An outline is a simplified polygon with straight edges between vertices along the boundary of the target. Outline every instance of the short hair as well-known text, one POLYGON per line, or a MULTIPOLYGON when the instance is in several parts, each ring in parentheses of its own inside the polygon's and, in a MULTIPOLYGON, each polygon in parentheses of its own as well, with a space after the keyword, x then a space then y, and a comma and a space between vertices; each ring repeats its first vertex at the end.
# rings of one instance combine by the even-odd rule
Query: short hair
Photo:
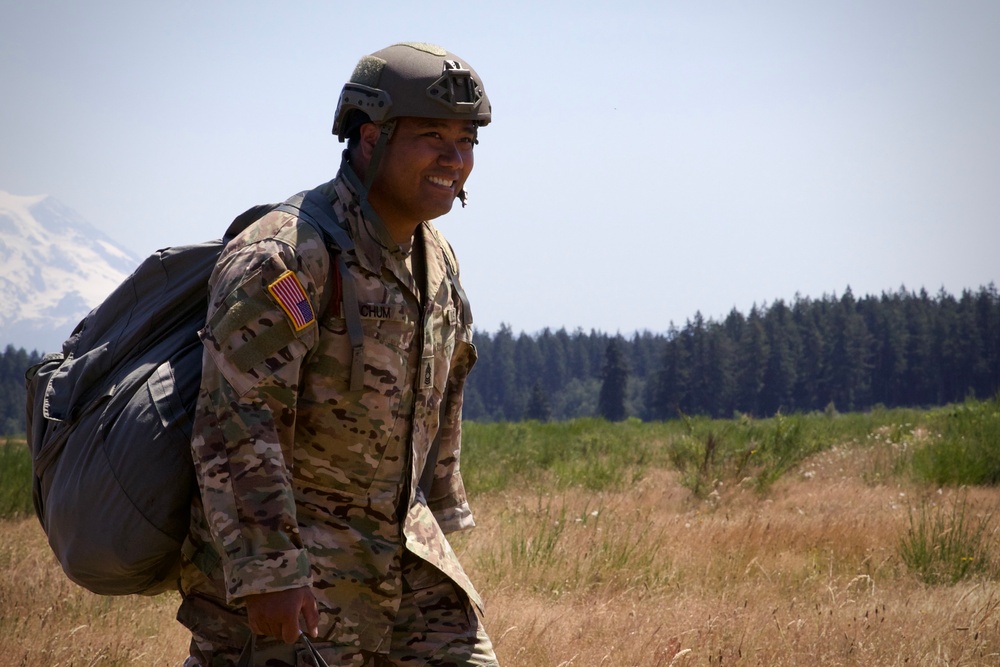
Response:
POLYGON ((359 140, 360 136, 360 129, 364 124, 372 122, 369 116, 360 110, 354 109, 349 112, 345 120, 344 127, 344 135, 348 141, 348 145, 359 140))

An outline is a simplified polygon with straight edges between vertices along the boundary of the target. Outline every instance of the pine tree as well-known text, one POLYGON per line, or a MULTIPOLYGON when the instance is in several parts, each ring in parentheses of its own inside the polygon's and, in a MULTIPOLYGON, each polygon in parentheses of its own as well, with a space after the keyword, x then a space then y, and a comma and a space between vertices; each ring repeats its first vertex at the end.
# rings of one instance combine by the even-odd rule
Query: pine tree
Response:
POLYGON ((870 406, 871 336, 863 319, 857 311, 857 305, 849 286, 844 294, 831 310, 831 322, 828 330, 832 332, 832 340, 826 365, 830 370, 830 400, 841 410, 858 410, 870 406))
POLYGON ((496 395, 496 404, 487 406, 495 411, 498 420, 516 421, 521 418, 524 404, 520 389, 517 383, 517 370, 515 362, 515 340, 510 326, 502 324, 494 338, 493 351, 495 358, 494 378, 496 395))
POLYGON ((976 392, 979 397, 986 398, 997 392, 1000 387, 1000 299, 995 284, 991 283, 988 287, 981 287, 976 297, 976 316, 977 326, 982 342, 982 358, 980 363, 977 367, 976 392))
POLYGON ((558 334, 554 334, 546 327, 538 338, 538 346, 543 362, 543 374, 541 380, 541 386, 549 393, 554 394, 565 386, 569 376, 565 343, 568 336, 563 328, 558 334))
POLYGON ((735 401, 734 396, 736 384, 735 371, 735 344, 728 336, 721 325, 710 324, 708 338, 708 353, 709 365, 706 371, 712 391, 710 398, 710 403, 706 406, 710 415, 717 418, 731 417, 735 409, 735 401))
POLYGON ((9 435, 24 434, 26 425, 26 415, 25 411, 26 397, 24 379, 24 374, 28 367, 40 362, 41 356, 36 350, 29 354, 23 349, 17 349, 8 344, 0 357, 0 435, 9 435))
POLYGON ((907 344, 903 404, 914 406, 919 405, 930 405, 939 403, 940 388, 939 369, 933 350, 934 344, 933 331, 935 306, 925 290, 921 289, 919 295, 911 295, 904 305, 904 309, 907 328, 907 344))
POLYGON ((624 342, 620 335, 610 339, 606 347, 598 409, 601 415, 609 421, 623 421, 626 416, 626 405, 629 374, 628 362, 625 356, 624 342))
POLYGON ((671 323, 664 346, 659 369, 649 382, 646 394, 647 411, 655 419, 663 420, 676 417, 686 399, 689 370, 685 348, 680 341, 680 334, 673 323, 671 323))
POLYGON ((681 409, 688 414, 710 414, 713 401, 714 390, 712 383, 710 348, 710 343, 705 321, 700 311, 696 311, 693 321, 688 322, 682 335, 682 340, 685 347, 690 364, 688 390, 686 400, 681 402, 681 409))
POLYGON ((901 290, 893 295, 883 294, 880 300, 864 299, 861 304, 866 324, 873 337, 872 380, 871 378, 872 401, 891 407, 902 405, 905 389, 907 333, 903 303, 906 297, 905 291, 901 290))
POLYGON ((520 419, 523 412, 527 410, 530 399, 531 387, 540 382, 544 375, 544 359, 540 351, 536 338, 523 332, 517 337, 514 348, 515 383, 518 396, 517 410, 513 419, 520 419))
POLYGON ((797 297, 792 309, 792 313, 801 345, 801 353, 796 372, 796 384, 795 389, 796 405, 803 409, 814 410, 824 408, 828 400, 823 382, 824 374, 823 364, 825 357, 825 338, 820 322, 822 303, 815 303, 810 300, 797 297))
POLYGON ((536 381, 533 386, 531 392, 525 412, 525 418, 529 420, 534 420, 542 422, 547 422, 551 420, 552 416, 552 409, 547 394, 540 381, 536 381))
POLYGON ((762 416, 761 401, 769 349, 760 309, 754 304, 746 321, 742 336, 739 342, 737 355, 739 367, 737 374, 737 409, 758 416, 762 416))
POLYGON ((567 358, 569 365, 569 374, 570 379, 576 379, 585 380, 591 378, 593 375, 588 345, 588 337, 583 333, 582 329, 577 329, 566 342, 567 358))
POLYGON ((782 300, 778 300, 769 309, 764 319, 764 327, 767 338, 768 355, 763 376, 763 386, 760 398, 760 407, 763 414, 771 415, 781 411, 790 412, 796 408, 795 391, 797 372, 801 351, 801 341, 792 319, 790 311, 782 300))

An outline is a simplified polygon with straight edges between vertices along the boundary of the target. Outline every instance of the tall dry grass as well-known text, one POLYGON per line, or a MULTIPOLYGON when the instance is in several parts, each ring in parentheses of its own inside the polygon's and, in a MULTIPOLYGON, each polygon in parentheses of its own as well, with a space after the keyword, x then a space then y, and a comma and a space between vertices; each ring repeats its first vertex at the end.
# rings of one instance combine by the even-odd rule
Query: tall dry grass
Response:
POLYGON ((110 598, 94 595, 70 582, 61 571, 36 520, 28 519, 0 521, 0 647, 0 665, 39 667, 154 665, 180 665, 186 655, 187 638, 183 628, 172 619, 178 602, 175 596, 167 595, 151 598, 135 596, 110 598))
MULTIPOLYGON (((892 474, 899 458, 891 443, 877 441, 822 451, 805 460, 761 494, 752 484, 716 484, 710 493, 695 496, 672 470, 652 467, 616 490, 595 491, 544 483, 495 490, 472 498, 480 528, 455 540, 465 565, 487 600, 488 625, 504 667, 723 665, 814 666, 1000 666, 1000 592, 995 565, 955 585, 926 585, 902 563, 899 549, 915 506, 950 507, 961 501, 969 514, 984 518, 998 506, 1000 491, 993 489, 935 489, 892 474)), ((188 637, 173 619, 176 597, 110 599, 88 594, 67 581, 50 555, 34 519, 0 522, 0 663, 30 667, 82 665, 180 665, 188 637)), ((996 553, 998 536, 992 522, 987 545, 996 553)))
MULTIPOLYGON (((595 495, 573 490, 555 495, 520 493, 479 499, 479 513, 487 527, 462 542, 463 556, 490 601, 489 618, 503 664, 510 667, 567 666, 767 665, 788 666, 1000 665, 1000 590, 992 574, 952 586, 926 586, 903 566, 898 543, 908 528, 910 504, 925 495, 928 502, 948 505, 962 499, 976 515, 992 512, 1000 496, 997 490, 930 491, 902 483, 874 484, 865 481, 874 465, 882 465, 886 454, 876 448, 832 449, 815 456, 776 485, 766 499, 746 488, 717 487, 706 500, 694 502, 670 471, 657 471, 626 491, 595 495), (538 554, 532 568, 518 567, 526 554, 538 554)), ((995 552, 996 530, 988 535, 995 552)))

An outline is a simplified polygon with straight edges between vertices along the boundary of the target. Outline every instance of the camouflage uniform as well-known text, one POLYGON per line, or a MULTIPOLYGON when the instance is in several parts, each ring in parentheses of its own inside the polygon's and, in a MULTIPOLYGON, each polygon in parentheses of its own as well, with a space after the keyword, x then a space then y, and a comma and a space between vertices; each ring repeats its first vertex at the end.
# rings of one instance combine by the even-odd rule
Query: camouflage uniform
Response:
MULTIPOLYGON (((357 246, 343 254, 355 288, 364 330, 364 388, 354 391, 350 383, 352 351, 344 316, 344 287, 319 232, 287 212, 271 212, 228 244, 212 276, 208 321, 201 335, 206 349, 192 447, 201 496, 194 501, 191 534, 182 573, 183 601, 177 618, 193 632, 191 664, 232 662, 249 634, 242 597, 311 585, 320 613, 318 646, 333 664, 424 664, 421 642, 427 630, 407 640, 407 626, 413 624, 414 591, 450 594, 461 610, 445 609, 438 627, 454 627, 454 637, 472 637, 468 656, 444 664, 493 665, 496 658, 478 619, 483 605, 444 534, 474 526, 459 470, 462 388, 476 355, 458 281, 449 279, 449 266, 458 269, 451 247, 430 223, 420 225, 410 253, 392 242, 380 220, 361 214, 356 178, 345 163, 335 180, 318 187, 357 246), (274 291, 283 285, 302 290, 308 301, 296 304, 274 291), (390 654, 396 663, 363 662, 377 654, 390 654), (421 265, 426 266, 426 285, 417 282, 421 265)), ((275 664, 294 664, 294 649, 260 637, 257 656, 275 657, 275 664)))

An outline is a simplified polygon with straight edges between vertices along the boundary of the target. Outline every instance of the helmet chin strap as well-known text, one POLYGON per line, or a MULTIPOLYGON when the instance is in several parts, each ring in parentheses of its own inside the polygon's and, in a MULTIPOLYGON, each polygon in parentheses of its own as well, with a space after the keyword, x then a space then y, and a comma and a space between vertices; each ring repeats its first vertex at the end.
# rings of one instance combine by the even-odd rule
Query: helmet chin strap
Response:
MULTIPOLYGON (((392 119, 380 125, 380 134, 373 149, 372 156, 367 167, 364 185, 364 195, 362 198, 363 203, 367 204, 367 194, 373 182, 379 166, 384 155, 386 145, 393 134, 396 124, 396 120, 392 119)), ((464 188, 458 192, 457 197, 464 209, 468 201, 468 193, 464 188)))
POLYGON ((398 244, 393 240, 381 218, 372 206, 369 200, 369 191, 385 151, 385 147, 395 127, 395 121, 389 121, 381 126, 380 135, 373 149, 372 155, 366 170, 364 183, 363 184, 349 163, 349 153, 345 149, 342 160, 341 172, 354 188, 358 196, 362 212, 372 229, 379 243, 386 248, 397 248, 398 244))
POLYGON ((386 145, 394 130, 396 124, 395 120, 390 120, 380 125, 380 134, 373 148, 372 155, 366 170, 365 183, 365 196, 364 198, 367 202, 367 193, 374 181, 379 166, 384 155, 386 145))
MULTIPOLYGON (((372 206, 369 200, 369 192, 385 152, 387 143, 391 137, 397 122, 393 119, 381 124, 379 136, 373 148, 371 157, 366 169, 364 182, 362 183, 352 168, 347 163, 349 154, 345 150, 341 171, 352 184, 358 193, 362 211, 366 219, 372 222, 375 232, 383 246, 390 248, 397 246, 386 228, 384 223, 372 206)), ((464 208, 467 202, 467 192, 463 189, 456 195, 464 208)))

